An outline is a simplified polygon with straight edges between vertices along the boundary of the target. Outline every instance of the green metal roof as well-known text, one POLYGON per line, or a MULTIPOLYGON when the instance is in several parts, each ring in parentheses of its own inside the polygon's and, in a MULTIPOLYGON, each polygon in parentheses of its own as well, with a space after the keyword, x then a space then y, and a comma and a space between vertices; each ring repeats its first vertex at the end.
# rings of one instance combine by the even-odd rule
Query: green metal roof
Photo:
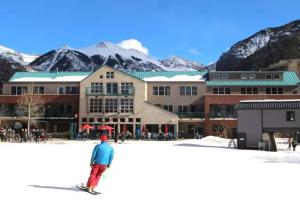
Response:
POLYGON ((145 71, 140 71, 138 72, 125 72, 128 73, 130 75, 142 80, 146 78, 157 77, 163 76, 164 77, 168 77, 168 78, 180 75, 194 76, 199 75, 203 76, 204 75, 208 72, 206 71, 145 71))
MULTIPOLYGON (((9 81, 12 82, 16 82, 24 80, 25 81, 30 81, 30 79, 36 80, 37 81, 42 80, 40 81, 53 80, 60 79, 60 80, 65 78, 67 82, 68 81, 73 81, 71 80, 67 80, 69 76, 70 77, 84 77, 88 76, 91 72, 15 72, 13 76, 11 77, 9 81)), ((78 79, 74 79, 74 81, 78 81, 78 79)))
POLYGON ((296 72, 293 72, 289 71, 287 72, 283 72, 283 79, 281 80, 240 80, 242 79, 234 80, 215 80, 207 81, 207 85, 210 86, 298 86, 296 85, 300 82, 296 72))

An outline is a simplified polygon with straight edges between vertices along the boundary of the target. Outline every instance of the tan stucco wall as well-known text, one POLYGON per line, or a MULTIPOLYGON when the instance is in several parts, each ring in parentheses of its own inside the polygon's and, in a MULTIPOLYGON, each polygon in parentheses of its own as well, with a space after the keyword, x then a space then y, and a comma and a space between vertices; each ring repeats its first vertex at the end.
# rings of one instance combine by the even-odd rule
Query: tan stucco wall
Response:
MULTIPOLYGON (((84 118, 102 118, 141 118, 141 124, 178 124, 178 120, 177 115, 163 110, 151 104, 146 102, 147 90, 147 86, 146 82, 109 67, 104 66, 91 75, 85 79, 80 83, 80 110, 79 114, 80 118, 80 124, 81 126, 81 119, 84 118), (126 97, 127 98, 133 98, 134 106, 134 112, 132 113, 89 113, 88 100, 89 96, 86 96, 86 88, 89 87, 91 82, 102 82, 104 86, 104 93, 105 91, 105 85, 109 82, 118 83, 119 90, 122 82, 132 82, 134 89, 134 96, 130 96, 126 97), (106 79, 106 72, 114 72, 114 79, 106 79), (100 80, 100 75, 104 76, 100 80)), ((103 98, 103 102, 105 98, 125 98, 124 96, 119 97, 111 96, 104 97, 99 95, 97 98, 103 98)), ((103 104, 103 105, 105 109, 105 105, 103 104)))
POLYGON ((200 106, 205 104, 204 103, 202 97, 205 95, 206 91, 206 84, 203 82, 151 82, 146 85, 148 85, 147 96, 147 100, 153 104, 160 104, 161 106, 166 105, 173 105, 173 112, 178 112, 178 106, 181 105, 185 105, 190 106, 191 104, 195 105, 199 109, 200 106), (181 96, 180 93, 180 87, 182 86, 196 86, 197 88, 197 95, 195 96, 181 96), (153 87, 156 86, 170 86, 170 95, 168 96, 159 96, 153 95, 153 87))

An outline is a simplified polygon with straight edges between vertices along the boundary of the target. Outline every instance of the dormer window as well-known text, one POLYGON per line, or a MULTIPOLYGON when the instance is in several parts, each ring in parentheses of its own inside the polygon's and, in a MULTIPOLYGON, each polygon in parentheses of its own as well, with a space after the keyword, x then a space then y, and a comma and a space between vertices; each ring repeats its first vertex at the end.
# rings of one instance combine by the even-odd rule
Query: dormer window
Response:
POLYGON ((213 79, 218 79, 219 81, 220 77, 220 74, 214 74, 213 79))
POLYGON ((272 79, 272 75, 270 74, 266 74, 265 77, 265 79, 272 79))
POLYGON ((228 74, 222 74, 222 78, 223 80, 227 80, 228 78, 228 74))
POLYGON ((249 79, 255 79, 256 78, 256 74, 249 74, 249 79))
POLYGON ((246 74, 241 74, 241 79, 248 79, 248 75, 246 74))
POLYGON ((274 79, 280 79, 280 74, 274 74, 274 79))

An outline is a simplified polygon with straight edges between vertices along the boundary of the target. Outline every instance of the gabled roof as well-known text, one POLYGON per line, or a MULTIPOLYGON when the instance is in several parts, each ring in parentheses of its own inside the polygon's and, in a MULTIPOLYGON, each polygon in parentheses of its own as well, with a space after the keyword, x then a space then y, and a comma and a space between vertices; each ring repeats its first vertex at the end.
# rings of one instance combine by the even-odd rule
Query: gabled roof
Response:
POLYGON ((281 80, 254 80, 256 79, 250 80, 243 80, 239 79, 235 80, 215 80, 207 81, 207 85, 210 86, 298 86, 296 85, 300 82, 296 72, 288 71, 284 72, 283 73, 283 79, 281 80))
POLYGON ((130 75, 139 79, 146 81, 204 81, 206 80, 202 77, 207 74, 207 71, 151 71, 143 72, 145 71, 141 72, 126 72, 130 75))
POLYGON ((79 82, 89 75, 92 72, 16 72, 11 78, 9 81, 10 82, 79 82))

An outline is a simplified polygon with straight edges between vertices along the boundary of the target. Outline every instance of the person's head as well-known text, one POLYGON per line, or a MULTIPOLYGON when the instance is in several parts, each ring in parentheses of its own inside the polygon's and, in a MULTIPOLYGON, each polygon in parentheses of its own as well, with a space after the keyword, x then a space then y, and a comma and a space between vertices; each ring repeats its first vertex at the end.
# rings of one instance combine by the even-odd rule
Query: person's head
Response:
POLYGON ((101 134, 100 137, 101 142, 107 142, 108 139, 106 134, 101 134))

